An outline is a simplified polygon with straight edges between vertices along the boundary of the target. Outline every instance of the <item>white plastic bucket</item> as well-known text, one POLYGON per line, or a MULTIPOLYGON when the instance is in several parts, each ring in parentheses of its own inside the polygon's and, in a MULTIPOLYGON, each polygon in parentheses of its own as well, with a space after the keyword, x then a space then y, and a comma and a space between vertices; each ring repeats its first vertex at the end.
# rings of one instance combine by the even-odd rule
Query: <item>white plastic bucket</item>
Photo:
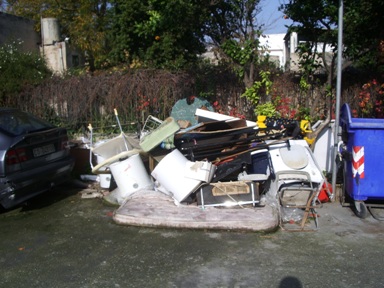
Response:
POLYGON ((109 189, 110 185, 111 178, 111 174, 101 174, 99 175, 100 179, 100 188, 105 189, 109 189))
POLYGON ((194 192, 201 183, 201 181, 195 179, 189 178, 185 176, 185 168, 188 161, 182 154, 179 150, 175 149, 164 157, 156 166, 151 175, 167 190, 171 193, 173 198, 179 202, 181 202, 193 192, 194 192))
POLYGON ((118 187, 121 193, 120 192, 121 197, 125 198, 131 194, 141 189, 153 189, 153 184, 151 179, 146 170, 141 158, 139 154, 135 154, 122 161, 116 162, 110 165, 110 169, 118 187))

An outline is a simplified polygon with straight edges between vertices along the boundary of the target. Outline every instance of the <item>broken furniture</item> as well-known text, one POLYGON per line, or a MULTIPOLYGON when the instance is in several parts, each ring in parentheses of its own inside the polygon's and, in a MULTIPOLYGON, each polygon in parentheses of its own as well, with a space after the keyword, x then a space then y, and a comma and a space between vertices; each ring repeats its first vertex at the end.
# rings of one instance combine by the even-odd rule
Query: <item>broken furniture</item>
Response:
POLYGON ((146 119, 141 129, 140 130, 139 138, 141 139, 148 134, 149 134, 160 126, 163 122, 163 121, 151 115, 149 115, 146 119))
POLYGON ((319 189, 313 187, 310 175, 304 171, 291 171, 279 171, 276 175, 276 185, 279 186, 277 194, 279 213, 279 224, 282 229, 292 231, 297 231, 314 230, 318 228, 317 213, 316 208, 321 207, 321 204, 318 199, 319 189), (310 218, 314 220, 315 228, 306 228, 310 223, 306 223, 310 218))
POLYGON ((223 206, 227 207, 236 206, 241 206, 251 204, 254 208, 260 201, 258 186, 258 183, 250 181, 230 181, 226 182, 212 183, 207 185, 201 186, 199 191, 197 193, 197 202, 203 209, 208 206, 223 206))
POLYGON ((251 164, 238 175, 238 180, 262 182, 269 180, 270 177, 274 178, 274 174, 273 167, 268 149, 260 149, 262 150, 257 150, 250 152, 251 164))
POLYGON ((175 146, 191 161, 206 159, 206 160, 211 161, 222 157, 232 155, 247 150, 253 142, 263 140, 258 137, 257 136, 258 131, 257 126, 246 127, 246 120, 225 120, 221 121, 214 121, 203 123, 189 129, 182 130, 175 134, 174 141, 175 146))
MULTIPOLYGON (((199 109, 198 107, 195 112, 195 117, 197 118, 197 122, 200 123, 205 122, 220 121, 235 120, 239 120, 240 118, 235 117, 215 112, 204 109, 199 109)), ((253 127, 257 126, 257 123, 253 121, 247 120, 245 120, 248 127, 253 127)))
MULTIPOLYGON (((229 119, 205 122, 201 122, 191 127, 181 129, 174 134, 175 149, 171 152, 164 153, 164 149, 159 148, 160 138, 156 142, 157 147, 151 147, 149 153, 151 176, 157 180, 157 189, 172 196, 178 202, 188 201, 196 199, 199 206, 229 206, 228 201, 235 205, 251 204, 254 206, 259 205, 260 201, 259 187, 266 182, 273 173, 273 169, 268 151, 268 147, 265 143, 265 139, 274 139, 279 137, 279 133, 273 132, 269 134, 258 135, 259 129, 255 124, 249 127, 246 120, 240 119, 229 119), (214 168, 214 173, 208 173, 209 177, 198 179, 197 174, 203 175, 209 170, 208 166, 214 168), (187 166, 195 168, 199 167, 194 174, 187 166), (220 189, 224 195, 218 195, 220 189)), ((169 135, 162 134, 163 138, 169 135)))
MULTIPOLYGON (((316 160, 306 141, 304 140, 290 140, 278 143, 272 144, 274 145, 269 145, 269 152, 275 174, 279 173, 281 171, 301 171, 306 172, 311 176, 311 180, 314 186, 320 189, 325 181, 326 181, 325 177, 317 164, 316 160)), ((278 186, 272 184, 269 192, 276 196, 278 186)), ((272 179, 272 183, 277 181, 272 179)), ((266 143, 269 144, 268 140, 266 143)))
MULTIPOLYGON (((230 210, 248 210, 252 213, 260 207, 266 208, 267 193, 273 195, 282 212, 298 209, 306 213, 299 229, 307 228, 307 220, 316 215, 312 201, 316 200, 318 191, 324 181, 322 174, 312 156, 305 140, 286 140, 283 126, 279 132, 278 125, 261 129, 254 123, 239 119, 211 120, 207 117, 203 119, 207 122, 200 122, 193 126, 181 129, 171 116, 164 121, 149 116, 144 126, 139 143, 140 149, 117 152, 107 164, 112 167, 116 165, 120 166, 121 178, 126 182, 134 174, 133 167, 142 166, 134 161, 140 159, 140 152, 148 156, 150 175, 154 181, 152 188, 157 195, 166 196, 175 207, 183 206, 186 210, 191 206, 205 210, 229 210, 224 207, 236 207, 230 210), (286 171, 293 172, 294 176, 288 179, 286 171), (275 179, 278 171, 279 178, 275 179)), ((125 191, 129 191, 129 202, 144 195, 147 191, 135 180, 128 183, 117 184, 125 191), (130 191, 131 183, 142 191, 130 191)), ((152 210, 160 210, 167 215, 162 206, 155 209, 149 209, 152 216, 152 210)), ((149 211, 147 202, 145 207, 140 208, 149 211)), ((205 217, 205 213, 198 213, 199 217, 205 217)), ((315 223, 317 228, 317 217, 315 223)))
POLYGON ((184 157, 180 151, 175 149, 169 153, 157 164, 155 168, 151 174, 154 179, 160 184, 157 188, 161 191, 172 196, 176 201, 181 202, 183 201, 201 185, 202 181, 195 179, 186 177, 185 168, 188 162, 188 159, 184 157))
MULTIPOLYGON (((148 152, 156 147, 162 143, 166 139, 173 136, 180 128, 174 118, 170 117, 164 120, 161 124, 156 127, 152 127, 153 130, 147 130, 150 125, 147 123, 153 123, 153 121, 146 121, 146 125, 143 130, 150 133, 144 135, 140 140, 140 146, 144 152, 148 152)), ((154 121, 157 122, 159 121, 154 121)))
MULTIPOLYGON (((317 200, 317 196, 326 181, 325 177, 320 169, 308 144, 305 140, 289 140, 284 142, 275 144, 269 146, 269 151, 275 175, 275 179, 271 179, 271 184, 267 192, 271 198, 277 199, 277 205, 280 211, 280 216, 283 217, 282 212, 298 212, 291 217, 292 222, 296 222, 296 217, 303 218, 310 212, 304 210, 311 210, 315 206, 306 202, 297 203, 290 208, 285 198, 291 194, 299 196, 309 196, 314 195, 314 200, 317 200), (297 214, 305 211, 304 215, 297 214), (292 179, 288 178, 292 175, 292 179), (303 209, 303 206, 308 207, 303 209)), ((314 218, 317 227, 317 217, 314 218)), ((301 226, 298 230, 305 230, 301 226)))

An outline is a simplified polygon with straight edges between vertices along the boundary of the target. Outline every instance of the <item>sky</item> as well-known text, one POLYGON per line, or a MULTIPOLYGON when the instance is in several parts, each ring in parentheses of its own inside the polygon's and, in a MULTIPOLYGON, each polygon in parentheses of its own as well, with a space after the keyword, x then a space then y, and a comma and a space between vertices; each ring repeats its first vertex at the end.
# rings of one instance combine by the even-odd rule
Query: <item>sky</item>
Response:
POLYGON ((287 31, 285 25, 289 25, 293 22, 284 18, 284 14, 278 10, 278 7, 286 2, 286 0, 260 0, 260 6, 262 10, 260 14, 258 14, 258 24, 264 24, 264 34, 276 34, 281 33, 285 34, 287 31))

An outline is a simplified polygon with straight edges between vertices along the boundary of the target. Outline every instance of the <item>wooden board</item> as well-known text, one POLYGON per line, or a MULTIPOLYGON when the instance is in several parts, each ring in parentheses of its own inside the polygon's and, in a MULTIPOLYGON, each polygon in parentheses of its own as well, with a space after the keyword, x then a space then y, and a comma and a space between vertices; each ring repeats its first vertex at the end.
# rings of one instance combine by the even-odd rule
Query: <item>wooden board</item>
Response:
POLYGON ((122 205, 115 211, 113 219, 116 223, 124 225, 151 227, 185 228, 196 229, 228 230, 245 231, 272 231, 278 228, 278 216, 277 211, 268 205, 261 207, 244 206, 247 208, 234 207, 226 208, 206 207, 203 209, 196 205, 176 205, 174 201, 171 197, 156 191, 146 190, 140 190, 134 194, 122 205))

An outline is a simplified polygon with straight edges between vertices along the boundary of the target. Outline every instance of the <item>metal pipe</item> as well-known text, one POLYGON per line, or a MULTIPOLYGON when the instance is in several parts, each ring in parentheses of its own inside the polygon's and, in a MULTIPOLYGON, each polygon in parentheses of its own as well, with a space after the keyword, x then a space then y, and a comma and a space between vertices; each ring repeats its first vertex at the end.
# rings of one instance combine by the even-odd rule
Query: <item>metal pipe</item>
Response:
POLYGON ((90 135, 90 146, 89 151, 90 149, 89 158, 90 166, 93 170, 94 166, 93 168, 93 163, 92 158, 93 154, 92 150, 93 146, 93 129, 91 124, 89 124, 87 128, 88 128, 91 134, 90 135))
POLYGON ((115 117, 116 115, 116 119, 118 123, 118 124, 122 137, 124 141, 125 147, 127 151, 129 150, 126 138, 121 125, 118 115, 117 109, 115 107, 114 111, 115 117))
POLYGON ((337 63, 337 75, 336 98, 335 116, 334 139, 334 149, 332 175, 332 190, 334 195, 336 191, 336 183, 337 173, 336 168, 337 170, 336 158, 338 154, 338 146, 339 126, 340 110, 340 106, 342 74, 342 69, 343 47, 343 21, 344 9, 343 0, 339 0, 338 26, 338 40, 337 63))

